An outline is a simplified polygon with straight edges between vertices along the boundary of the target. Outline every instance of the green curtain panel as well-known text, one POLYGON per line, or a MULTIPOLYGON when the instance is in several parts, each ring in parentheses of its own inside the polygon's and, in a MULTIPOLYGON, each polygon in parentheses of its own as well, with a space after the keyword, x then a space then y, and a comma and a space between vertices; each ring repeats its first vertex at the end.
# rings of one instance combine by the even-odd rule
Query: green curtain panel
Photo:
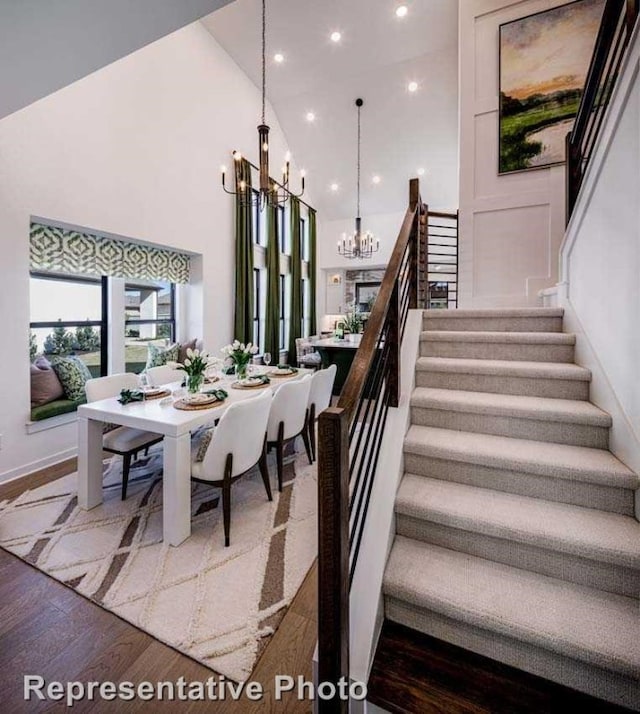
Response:
POLYGON ((300 201, 292 196, 290 203, 290 226, 291 248, 291 294, 288 357, 289 364, 294 364, 296 359, 296 339, 302 336, 303 289, 302 280, 300 213, 300 201))
MULTIPOLYGON (((253 342, 254 295, 254 277, 252 211, 251 203, 243 203, 238 192, 236 196, 235 217, 235 302, 234 325, 234 338, 245 343, 253 342)), ((245 181, 247 194, 251 196, 251 166, 245 158, 236 163, 236 191, 239 191, 240 182, 245 181)))
POLYGON ((279 363, 279 350, 280 306, 279 301, 280 263, 277 213, 277 207, 269 205, 267 209, 267 277, 266 320, 264 343, 262 347, 264 352, 270 352, 274 363, 279 363))
POLYGON ((313 335, 317 334, 316 293, 317 287, 317 228, 316 211, 310 207, 308 219, 309 225, 309 269, 310 291, 310 334, 313 335))
POLYGON ((35 271, 47 271, 75 275, 107 276, 149 280, 158 280, 176 283, 189 283, 190 259, 188 255, 178 252, 58 227, 32 221, 30 228, 30 270, 35 271))

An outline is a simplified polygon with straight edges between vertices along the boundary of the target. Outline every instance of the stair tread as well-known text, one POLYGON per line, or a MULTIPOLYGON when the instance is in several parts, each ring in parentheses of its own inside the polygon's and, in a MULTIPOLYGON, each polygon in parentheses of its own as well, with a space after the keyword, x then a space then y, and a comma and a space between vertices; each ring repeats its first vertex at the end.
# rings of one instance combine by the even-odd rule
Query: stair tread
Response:
POLYGON ((591 371, 575 364, 546 362, 458 358, 442 357, 418 357, 415 368, 420 371, 431 371, 449 373, 459 373, 531 378, 558 379, 584 381, 591 381, 591 371))
POLYGON ((631 517, 574 505, 554 502, 406 473, 401 483, 396 500, 396 511, 401 514, 499 538, 505 538, 604 562, 640 569, 640 523, 631 517))
POLYGON ((423 319, 429 319, 476 318, 481 318, 486 317, 490 318, 548 317, 563 317, 564 311, 562 308, 486 308, 482 309, 449 309, 429 310, 423 311, 423 319))
POLYGON ((405 438, 404 450, 409 453, 441 459, 474 464, 530 474, 555 477, 617 487, 634 489, 640 487, 640 478, 610 452, 606 450, 587 447, 519 439, 509 437, 468 432, 416 425, 412 425, 405 438))
POLYGON ((411 406, 460 412, 548 421, 590 425, 610 428, 612 421, 610 415, 589 402, 582 400, 560 399, 444 389, 425 387, 417 387, 412 394, 411 406))
POLYGON ((515 332, 493 331, 455 331, 434 330, 430 331, 421 331, 421 341, 463 342, 529 344, 575 345, 575 334, 555 332, 515 332))
POLYGON ((384 594, 416 607, 430 610, 469 624, 548 649, 557 653, 633 677, 640 671, 640 623, 637 600, 566 582, 400 536, 396 536, 384 576, 384 594))

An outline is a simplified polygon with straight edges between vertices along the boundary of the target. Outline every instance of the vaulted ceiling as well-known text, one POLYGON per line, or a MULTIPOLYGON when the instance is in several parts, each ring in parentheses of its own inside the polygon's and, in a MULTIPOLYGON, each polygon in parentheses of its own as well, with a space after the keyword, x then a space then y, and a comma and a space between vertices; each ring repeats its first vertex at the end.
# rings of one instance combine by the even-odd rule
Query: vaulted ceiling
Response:
MULTIPOLYGON (((362 97, 362 215, 403 211, 407 204, 408 181, 422 167, 426 172, 421 180, 423 197, 432 207, 457 208, 458 139, 457 0, 404 0, 409 12, 401 19, 394 14, 400 0, 267 0, 267 96, 286 135, 298 166, 306 168, 309 194, 325 220, 354 216, 356 197, 356 98, 362 97), (330 34, 337 31, 341 33, 341 42, 332 42, 330 34), (417 91, 410 93, 407 88, 409 82, 417 82, 417 91), (285 61, 276 63, 274 53, 282 53, 285 61), (316 116, 312 123, 305 118, 310 111, 316 116), (378 184, 373 183, 373 175, 381 177, 378 184), (339 186, 337 191, 330 190, 333 183, 339 186)), ((237 0, 203 19, 204 25, 258 87, 261 82, 261 0, 237 0)), ((255 153, 248 156, 255 162, 257 158, 257 135, 255 153)), ((278 168, 282 157, 272 157, 278 168)))

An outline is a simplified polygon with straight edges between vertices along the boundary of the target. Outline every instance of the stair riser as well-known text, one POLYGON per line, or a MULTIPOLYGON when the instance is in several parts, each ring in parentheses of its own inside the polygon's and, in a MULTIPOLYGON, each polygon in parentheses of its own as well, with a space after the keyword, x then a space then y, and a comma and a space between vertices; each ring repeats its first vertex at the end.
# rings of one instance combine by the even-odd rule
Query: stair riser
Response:
POLYGON ((525 496, 597 509, 629 516, 634 516, 634 493, 631 489, 618 488, 566 479, 520 472, 457 461, 447 460, 404 452, 404 470, 409 473, 525 496))
POLYGON ((640 596, 640 571, 606 562, 589 559, 547 548, 541 548, 530 544, 484 534, 479 532, 457 528, 430 521, 397 514, 397 534, 511 566, 574 583, 600 589, 605 591, 636 598, 640 596))
POLYGON ((482 392, 576 400, 587 400, 589 396, 589 382, 580 380, 535 378, 492 375, 416 370, 416 386, 482 392))
POLYGON ((558 654, 537 645, 524 642, 514 637, 509 637, 497 632, 453 619, 432 610, 416 607, 392 597, 385 596, 385 614, 388 619, 476 653, 493 659, 617 704, 636 709, 640 709, 640 691, 637 685, 637 680, 575 659, 558 654))
POLYGON ((518 344, 509 343, 455 342, 434 341, 423 339, 420 345, 420 355, 424 357, 433 357, 479 359, 569 363, 574 363, 574 345, 518 344))
POLYGON ((607 449, 609 428, 605 427, 572 423, 543 421, 535 419, 525 419, 512 416, 500 416, 460 412, 412 406, 411 410, 412 424, 477 433, 484 433, 523 439, 607 449))
POLYGON ((491 331, 514 332, 562 332, 562 317, 521 317, 517 318, 499 317, 481 317, 465 318, 445 317, 431 318, 427 314, 423 318, 423 330, 428 331, 432 330, 445 331, 491 331))

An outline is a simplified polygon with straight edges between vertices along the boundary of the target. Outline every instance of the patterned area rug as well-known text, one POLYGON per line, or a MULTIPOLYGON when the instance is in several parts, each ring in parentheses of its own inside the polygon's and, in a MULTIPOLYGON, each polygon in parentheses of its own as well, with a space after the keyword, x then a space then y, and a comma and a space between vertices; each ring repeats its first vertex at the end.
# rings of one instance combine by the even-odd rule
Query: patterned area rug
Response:
POLYGON ((239 681, 248 679, 260 655, 282 618, 316 556, 316 472, 304 455, 291 456, 285 466, 285 486, 281 494, 277 492, 275 463, 269 462, 274 500, 269 503, 258 471, 246 475, 232 486, 231 546, 224 548, 220 490, 198 484, 192 487, 192 536, 175 549, 162 543, 162 450, 159 444, 132 466, 127 499, 120 501, 121 460, 117 457, 105 463, 104 504, 88 512, 77 508, 77 477, 75 473, 0 504, 0 545, 95 602, 157 638, 229 678, 239 681))

